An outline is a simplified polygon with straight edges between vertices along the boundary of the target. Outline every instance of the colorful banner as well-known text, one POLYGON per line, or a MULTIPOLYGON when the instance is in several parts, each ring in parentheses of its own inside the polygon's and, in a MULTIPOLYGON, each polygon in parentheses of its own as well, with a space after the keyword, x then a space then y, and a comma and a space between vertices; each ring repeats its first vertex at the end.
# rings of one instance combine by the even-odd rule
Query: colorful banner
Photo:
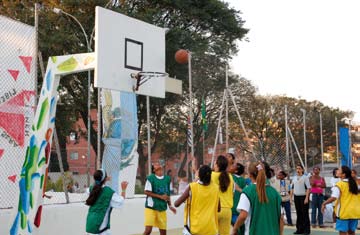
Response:
POLYGON ((31 127, 33 121, 35 109, 35 98, 36 94, 35 89, 35 49, 35 28, 33 27, 5 17, 0 16, 0 79, 1 83, 0 90, 0 208, 12 208, 17 207, 19 193, 18 188, 21 176, 21 168, 25 158, 26 146, 29 141, 32 130, 31 127))
POLYGON ((352 160, 350 156, 350 150, 349 133, 349 129, 347 128, 340 127, 339 132, 339 145, 340 151, 342 155, 341 160, 341 165, 348 166, 351 170, 352 166, 352 160))
POLYGON ((46 172, 49 162, 53 132, 55 123, 56 106, 58 93, 57 91, 60 80, 60 75, 62 75, 94 69, 94 53, 86 53, 80 54, 61 56, 52 56, 48 61, 44 80, 40 94, 39 100, 33 122, 30 125, 32 130, 29 137, 29 141, 25 143, 26 151, 22 159, 22 163, 18 172, 18 178, 12 179, 16 182, 17 191, 13 196, 17 203, 13 209, 13 218, 9 230, 9 235, 23 235, 32 234, 37 231, 41 223, 42 206, 44 190, 45 187, 44 182, 46 172))
POLYGON ((103 118, 103 141, 105 145, 104 153, 102 162, 102 166, 111 178, 111 180, 107 183, 118 193, 121 181, 128 181, 129 183, 126 193, 127 197, 133 197, 135 192, 135 183, 138 164, 138 157, 137 148, 138 136, 137 109, 136 94, 134 93, 114 91, 112 90, 103 89, 102 92, 103 118))

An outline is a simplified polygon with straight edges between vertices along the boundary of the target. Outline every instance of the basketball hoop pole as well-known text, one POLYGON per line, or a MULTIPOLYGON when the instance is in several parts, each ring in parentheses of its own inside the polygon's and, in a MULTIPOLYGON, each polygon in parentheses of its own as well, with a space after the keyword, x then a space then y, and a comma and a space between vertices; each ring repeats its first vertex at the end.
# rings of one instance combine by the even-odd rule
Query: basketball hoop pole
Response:
MULTIPOLYGON (((190 141, 191 145, 191 152, 192 164, 192 168, 195 168, 191 170, 196 170, 195 162, 194 152, 194 148, 193 139, 194 139, 193 132, 193 108, 192 89, 192 79, 191 70, 192 72, 191 63, 191 53, 192 52, 188 51, 188 64, 189 82, 189 98, 190 102, 189 107, 190 128, 191 133, 191 137, 190 141)), ((194 175, 192 171, 192 176, 194 175)))
POLYGON ((151 141, 150 130, 151 132, 150 123, 150 97, 148 96, 146 96, 146 100, 147 116, 147 128, 148 134, 147 132, 148 148, 148 174, 150 175, 152 173, 151 170, 151 141))

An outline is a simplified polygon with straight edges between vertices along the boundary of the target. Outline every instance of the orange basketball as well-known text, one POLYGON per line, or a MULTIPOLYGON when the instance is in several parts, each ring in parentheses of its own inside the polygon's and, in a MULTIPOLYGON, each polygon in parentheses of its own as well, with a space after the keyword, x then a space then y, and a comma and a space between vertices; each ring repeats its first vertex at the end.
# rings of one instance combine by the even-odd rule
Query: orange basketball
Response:
POLYGON ((175 58, 176 62, 180 64, 184 64, 188 62, 188 51, 184 49, 179 49, 175 54, 175 58))

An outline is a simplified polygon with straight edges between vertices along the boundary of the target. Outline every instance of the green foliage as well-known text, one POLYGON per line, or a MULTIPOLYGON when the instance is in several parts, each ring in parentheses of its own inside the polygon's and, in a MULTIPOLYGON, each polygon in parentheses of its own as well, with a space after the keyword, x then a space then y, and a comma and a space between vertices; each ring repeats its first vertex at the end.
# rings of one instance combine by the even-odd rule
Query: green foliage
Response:
POLYGON ((143 186, 139 180, 135 185, 135 194, 144 194, 144 184, 143 186))
POLYGON ((54 190, 52 191, 56 192, 61 192, 65 191, 63 189, 63 181, 62 177, 60 177, 54 182, 50 179, 48 179, 46 186, 46 191, 54 190))

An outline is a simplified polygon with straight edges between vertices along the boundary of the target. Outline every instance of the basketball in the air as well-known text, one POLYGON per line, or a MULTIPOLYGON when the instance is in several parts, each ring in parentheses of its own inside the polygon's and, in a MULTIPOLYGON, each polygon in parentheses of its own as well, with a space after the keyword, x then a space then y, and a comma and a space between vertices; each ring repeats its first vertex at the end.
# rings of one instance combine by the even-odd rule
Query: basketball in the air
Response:
POLYGON ((176 62, 180 64, 184 64, 188 62, 188 51, 184 49, 179 49, 175 54, 175 58, 176 62))

